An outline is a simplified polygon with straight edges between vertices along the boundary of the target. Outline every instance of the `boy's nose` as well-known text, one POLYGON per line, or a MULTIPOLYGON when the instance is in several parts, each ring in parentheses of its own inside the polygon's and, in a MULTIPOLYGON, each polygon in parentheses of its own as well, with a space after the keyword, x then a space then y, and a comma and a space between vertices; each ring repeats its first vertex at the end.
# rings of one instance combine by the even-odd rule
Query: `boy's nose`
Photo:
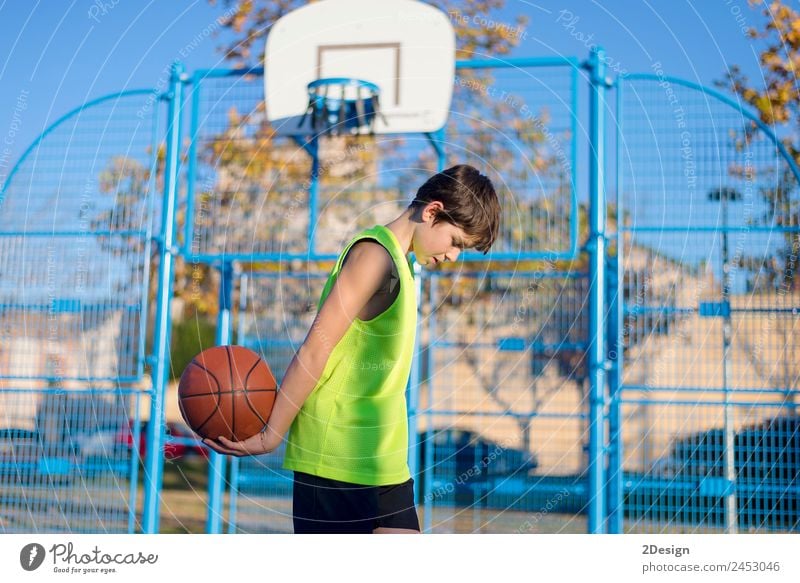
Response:
POLYGON ((448 261, 455 262, 459 256, 460 250, 456 248, 453 249, 451 249, 447 254, 446 252, 445 259, 448 261))

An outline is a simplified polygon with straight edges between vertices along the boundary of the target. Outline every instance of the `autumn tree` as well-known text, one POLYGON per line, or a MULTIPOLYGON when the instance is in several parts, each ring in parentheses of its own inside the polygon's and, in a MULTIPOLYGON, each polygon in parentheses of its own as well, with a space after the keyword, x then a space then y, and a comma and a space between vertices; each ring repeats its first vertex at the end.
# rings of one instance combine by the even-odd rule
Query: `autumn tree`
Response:
MULTIPOLYGON (((569 170, 558 155, 553 143, 560 142, 566 151, 572 137, 569 130, 551 130, 552 113, 547 108, 525 103, 525 98, 499 91, 492 97, 486 90, 497 83, 493 69, 459 69, 454 87, 454 95, 447 133, 457 143, 460 158, 491 162, 493 173, 502 178, 501 182, 512 186, 513 192, 502 192, 507 210, 505 216, 515 218, 505 222, 501 244, 507 245, 509 251, 524 249, 542 250, 562 244, 568 230, 563 228, 573 186, 569 170)), ((527 16, 520 15, 501 26, 500 10, 506 5, 505 0, 475 0, 459 1, 439 0, 430 3, 448 14, 456 32, 456 59, 489 59, 508 55, 520 41, 520 32, 527 24, 527 16)), ((219 49, 230 64, 246 70, 261 63, 265 40, 273 23, 289 12, 307 4, 302 0, 248 1, 237 3, 225 0, 226 16, 220 23, 232 38, 219 49)), ((357 192, 349 192, 346 209, 363 217, 360 197, 368 202, 381 199, 375 185, 364 181, 376 159, 391 159, 403 140, 381 140, 380 145, 354 148, 351 141, 369 142, 369 137, 341 138, 334 149, 339 152, 352 151, 359 161, 348 160, 336 165, 362 169, 360 182, 356 171, 342 177, 341 182, 356 185, 366 192, 373 192, 372 198, 357 192)), ((263 152, 279 147, 269 128, 261 127, 254 132, 259 136, 259 143, 238 142, 233 146, 220 136, 223 146, 231 155, 226 158, 226 164, 238 160, 254 160, 253 149, 263 152)), ((422 150, 412 164, 416 169, 435 170, 436 160, 432 150, 422 150)), ((234 112, 241 119, 263 122, 263 114, 256 115, 252 112, 234 112)), ((424 172, 398 180, 398 184, 414 185, 424 172)), ((326 200, 324 187, 320 204, 336 207, 336 201, 326 200)), ((332 186, 336 186, 334 171, 323 177, 332 186)), ((269 201, 278 208, 282 201, 269 201)), ((209 0, 215 6, 218 0, 209 0)), ((256 174, 264 172, 261 166, 256 174)))
MULTIPOLYGON (((561 119, 556 121, 553 112, 518 93, 519 87, 535 85, 537 72, 525 71, 525 82, 508 85, 509 74, 501 80, 492 68, 458 70, 446 133, 459 157, 485 168, 488 161, 504 207, 505 219, 499 247, 506 246, 505 251, 532 250, 545 252, 558 245, 565 247, 572 189, 570 165, 564 163, 563 152, 570 152, 573 137, 561 119)), ((248 211, 262 205, 265 191, 270 208, 281 209, 303 195, 290 189, 307 182, 308 172, 295 144, 279 141, 264 117, 265 103, 258 103, 250 112, 232 108, 228 113, 229 124, 212 135, 202 155, 205 164, 217 168, 220 179, 237 191, 233 194, 213 193, 217 201, 224 199, 226 208, 237 208, 235 225, 242 231, 285 233, 294 226, 281 223, 281 213, 254 227, 246 227, 248 211), (244 192, 251 186, 252 196, 244 192)), ((437 169, 433 149, 421 149, 407 166, 414 170, 394 173, 393 192, 375 180, 376 166, 381 160, 391 160, 403 150, 403 137, 379 140, 366 136, 325 138, 329 150, 319 153, 323 169, 319 204, 330 214, 339 208, 349 222, 355 218, 375 224, 377 217, 371 213, 376 201, 397 200, 410 196, 423 178, 437 169), (331 191, 337 198, 326 198, 331 191)), ((450 16, 456 35, 456 59, 490 59, 508 56, 521 40, 520 32, 527 24, 527 17, 519 14, 510 23, 501 13, 506 0, 437 0, 429 2, 450 16)), ((220 22, 230 40, 218 48, 231 66, 247 70, 261 63, 265 41, 273 24, 284 15, 308 3, 302 0, 222 1, 227 17, 220 22)), ((523 278, 472 286, 465 280, 448 282, 441 280, 453 301, 439 307, 440 312, 458 312, 465 304, 490 308, 504 285, 510 292, 524 295, 531 280, 523 278)), ((477 348, 469 347, 463 363, 491 399, 505 405, 495 388, 506 364, 501 358, 487 363, 477 348)), ((486 265, 487 272, 497 268, 545 271, 570 268, 569 262, 546 261, 486 265)), ((483 321, 487 333, 499 336, 509 333, 502 319, 483 321)), ((525 327, 532 337, 543 324, 541 313, 530 310, 525 327)), ((521 434, 528 436, 530 419, 519 418, 521 434)), ((341 242, 333 240, 328 248, 317 250, 337 252, 341 242)), ((326 233, 334 232, 333 225, 323 224, 326 233)), ((241 236, 228 232, 224 239, 241 236)), ((539 80, 544 86, 551 79, 539 80)))
MULTIPOLYGON (((753 83, 738 65, 731 66, 724 79, 716 82, 717 86, 730 91, 755 110, 760 120, 776 135, 795 164, 800 164, 800 101, 797 78, 800 61, 800 12, 781 1, 748 0, 753 9, 759 8, 764 20, 761 28, 751 27, 747 32, 750 39, 761 44, 759 78, 753 83)), ((760 251, 759 256, 740 260, 740 266, 755 274, 752 289, 753 293, 765 293, 774 296, 769 300, 781 306, 793 306, 800 287, 797 271, 800 254, 800 197, 798 193, 798 180, 789 164, 782 163, 778 165, 770 164, 764 171, 770 185, 759 191, 767 209, 759 220, 764 224, 776 226, 774 236, 779 242, 777 248, 760 251)), ((769 318, 756 339, 742 338, 747 355, 756 371, 766 379, 769 386, 793 388, 798 377, 797 343, 791 340, 796 334, 792 318, 769 318), (781 350, 764 351, 761 347, 765 333, 775 338, 765 344, 781 350)), ((738 148, 743 149, 760 129, 752 122, 736 139, 738 148)), ((793 391, 795 406, 798 398, 797 391, 793 391)), ((751 172, 759 173, 758 167, 751 172)))
MULTIPOLYGON (((759 55, 761 79, 753 83, 738 65, 732 65, 723 80, 716 81, 716 85, 732 92, 756 111, 761 121, 772 129, 796 164, 800 164, 800 100, 798 94, 797 75, 800 62, 800 13, 783 2, 775 0, 768 4, 761 0, 748 0, 752 7, 760 7, 764 20, 763 29, 748 28, 748 37, 765 45, 759 55)), ((798 202, 797 179, 789 164, 782 164, 775 184, 761 190, 760 195, 766 203, 767 211, 761 219, 765 224, 774 224, 783 233, 783 247, 777 251, 745 265, 752 272, 759 273, 760 287, 785 292, 800 289, 796 274, 800 252, 800 234, 791 231, 800 225, 800 206, 798 202)), ((757 124, 749 124, 738 138, 738 148, 744 148, 758 130, 757 124)), ((773 167, 766 172, 774 173, 773 167)))

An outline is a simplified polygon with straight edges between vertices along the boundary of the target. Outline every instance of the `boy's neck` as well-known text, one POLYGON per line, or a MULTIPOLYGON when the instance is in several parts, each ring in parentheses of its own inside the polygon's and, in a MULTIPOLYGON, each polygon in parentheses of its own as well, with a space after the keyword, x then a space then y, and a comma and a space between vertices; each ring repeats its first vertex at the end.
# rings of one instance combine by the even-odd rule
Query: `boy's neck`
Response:
POLYGON ((413 215, 413 209, 406 209, 401 215, 384 226, 391 230, 399 242, 405 254, 408 255, 412 250, 412 242, 416 224, 412 219, 413 215))

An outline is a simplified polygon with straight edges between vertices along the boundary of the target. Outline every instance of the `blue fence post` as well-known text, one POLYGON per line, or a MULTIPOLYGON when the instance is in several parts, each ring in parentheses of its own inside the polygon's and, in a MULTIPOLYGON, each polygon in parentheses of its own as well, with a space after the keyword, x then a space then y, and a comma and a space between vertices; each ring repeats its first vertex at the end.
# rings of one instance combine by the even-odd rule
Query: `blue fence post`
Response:
POLYGON ((606 359, 604 314, 605 306, 606 201, 604 179, 604 166, 605 160, 604 139, 605 92, 606 84, 604 50, 596 46, 592 51, 587 66, 590 73, 590 122, 589 134, 590 146, 589 159, 590 163, 589 236, 586 248, 589 254, 590 277, 589 304, 589 324, 590 342, 589 351, 590 383, 589 408, 589 449, 588 472, 590 498, 588 509, 588 533, 602 533, 605 525, 605 468, 604 460, 606 359))
POLYGON ((162 229, 158 238, 159 252, 158 296, 154 334, 154 348, 153 377, 154 389, 146 438, 148 446, 146 454, 144 481, 143 533, 150 534, 159 533, 159 504, 163 475, 163 441, 164 399, 170 360, 171 304, 173 288, 174 256, 177 252, 174 245, 175 225, 175 209, 177 202, 178 173, 180 160, 181 114, 183 83, 183 65, 176 61, 172 66, 170 81, 168 116, 166 164, 164 174, 164 197, 162 205, 162 229))
MULTIPOLYGON (((228 512, 228 534, 236 534, 237 528, 238 495, 241 463, 239 458, 233 457, 230 461, 228 512)), ((245 337, 245 319, 247 312, 247 288, 249 279, 247 273, 241 273, 241 270, 237 270, 231 275, 239 280, 239 297, 238 299, 239 305, 237 329, 237 343, 244 346, 247 341, 245 337)), ((230 289, 234 289, 233 284, 230 289)), ((221 505, 225 500, 221 500, 221 505)))
POLYGON ((186 208, 184 230, 184 236, 182 252, 186 258, 201 252, 202 246, 198 240, 197 250, 193 246, 194 216, 195 210, 194 201, 196 194, 197 155, 198 143, 201 139, 200 126, 200 118, 202 85, 202 77, 196 70, 191 79, 191 92, 189 96, 191 100, 191 111, 189 135, 190 139, 188 158, 186 208))
POLYGON ((441 172, 445 169, 446 159, 446 151, 444 146, 445 144, 446 136, 445 129, 442 128, 434 132, 430 132, 425 134, 429 142, 436 152, 437 158, 437 172, 441 172))
POLYGON ((315 239, 317 223, 318 203, 320 170, 319 155, 319 138, 316 134, 307 144, 306 151, 312 156, 312 167, 308 191, 309 199, 308 247, 308 252, 312 255, 316 254, 316 250, 315 239))
POLYGON ((622 330, 622 289, 621 250, 622 240, 617 225, 617 255, 608 259, 608 277, 607 288, 609 296, 609 319, 607 332, 609 361, 611 365, 608 376, 609 390, 608 430, 609 434, 607 480, 607 512, 606 533, 621 534, 623 526, 623 491, 621 399, 623 335, 622 330))
MULTIPOLYGON (((436 312, 432 309, 429 315, 428 326, 428 335, 429 339, 426 360, 427 375, 426 386, 428 398, 425 412, 426 422, 425 445, 425 458, 423 462, 423 469, 425 473, 422 503, 424 510, 422 533, 432 533, 433 495, 433 480, 436 473, 434 467, 433 418, 432 410, 435 396, 433 389, 434 376, 433 372, 434 358, 433 350, 436 343, 436 312)), ((430 305, 434 308, 438 303, 438 276, 434 273, 429 276, 430 285, 429 291, 430 305)))
MULTIPOLYGON (((224 484, 226 465, 226 456, 212 451, 211 450, 209 464, 208 506, 206 532, 210 534, 218 534, 222 532, 222 523, 224 484)), ((233 287, 234 271, 232 262, 224 261, 220 268, 219 306, 216 335, 216 345, 221 346, 231 344, 233 287)))
POLYGON ((608 270, 609 279, 608 286, 611 294, 608 339, 610 343, 609 356, 611 367, 609 371, 609 453, 608 460, 607 533, 619 534, 623 532, 624 506, 622 419, 622 393, 624 357, 624 242, 623 233, 625 229, 622 191, 623 187, 622 161, 623 157, 623 78, 618 78, 615 85, 616 93, 616 203, 615 207, 616 221, 615 237, 616 243, 616 256, 609 259, 608 270))
POLYGON ((420 366, 421 328, 420 322, 423 314, 421 300, 423 292, 423 274, 420 264, 414 261, 413 268, 416 291, 418 299, 418 321, 415 339, 412 364, 407 385, 406 397, 408 404, 408 432, 409 436, 408 455, 409 472, 414 479, 415 500, 419 491, 419 465, 418 461, 419 453, 418 442, 419 420, 419 402, 420 388, 423 381, 422 374, 422 367, 420 366))
MULTIPOLYGON (((423 327, 423 307, 424 281, 430 277, 415 260, 413 263, 418 301, 418 318, 414 352, 415 357, 413 361, 409 382, 409 458, 410 472, 415 478, 415 500, 420 498, 420 482, 430 485, 433 474, 432 470, 424 479, 420 479, 419 441, 418 437, 420 424, 419 409, 420 392, 422 384, 427 381, 422 377, 423 369, 420 362, 424 355, 420 350, 423 327)), ((444 145, 446 138, 444 128, 433 132, 425 134, 437 156, 437 172, 444 171, 446 162, 446 152, 444 145)), ((423 532, 429 531, 431 523, 430 510, 431 506, 426 495, 423 499, 425 507, 423 522, 423 532)), ((429 334, 426 358, 430 358, 432 338, 429 334)), ((430 318, 433 318, 435 304, 430 303, 430 318)), ((426 363, 426 373, 430 378, 430 359, 426 363)), ((423 462, 421 472, 425 472, 430 468, 423 462)), ((430 449, 430 442, 428 444, 426 452, 430 449)), ((427 433, 430 434, 430 426, 427 433)), ((430 410, 430 401, 428 406, 430 410)))

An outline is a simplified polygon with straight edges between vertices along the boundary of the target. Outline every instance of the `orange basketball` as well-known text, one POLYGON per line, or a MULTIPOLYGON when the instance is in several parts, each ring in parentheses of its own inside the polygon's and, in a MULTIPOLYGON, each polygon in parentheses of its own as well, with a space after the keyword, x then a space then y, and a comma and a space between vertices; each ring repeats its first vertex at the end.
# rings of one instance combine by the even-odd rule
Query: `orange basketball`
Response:
POLYGON ((185 369, 180 380, 178 390, 179 407, 186 423, 201 437, 214 439, 223 436, 233 441, 242 441, 260 432, 268 422, 276 397, 277 383, 268 365, 257 353, 242 346, 216 346, 199 353, 185 369))

